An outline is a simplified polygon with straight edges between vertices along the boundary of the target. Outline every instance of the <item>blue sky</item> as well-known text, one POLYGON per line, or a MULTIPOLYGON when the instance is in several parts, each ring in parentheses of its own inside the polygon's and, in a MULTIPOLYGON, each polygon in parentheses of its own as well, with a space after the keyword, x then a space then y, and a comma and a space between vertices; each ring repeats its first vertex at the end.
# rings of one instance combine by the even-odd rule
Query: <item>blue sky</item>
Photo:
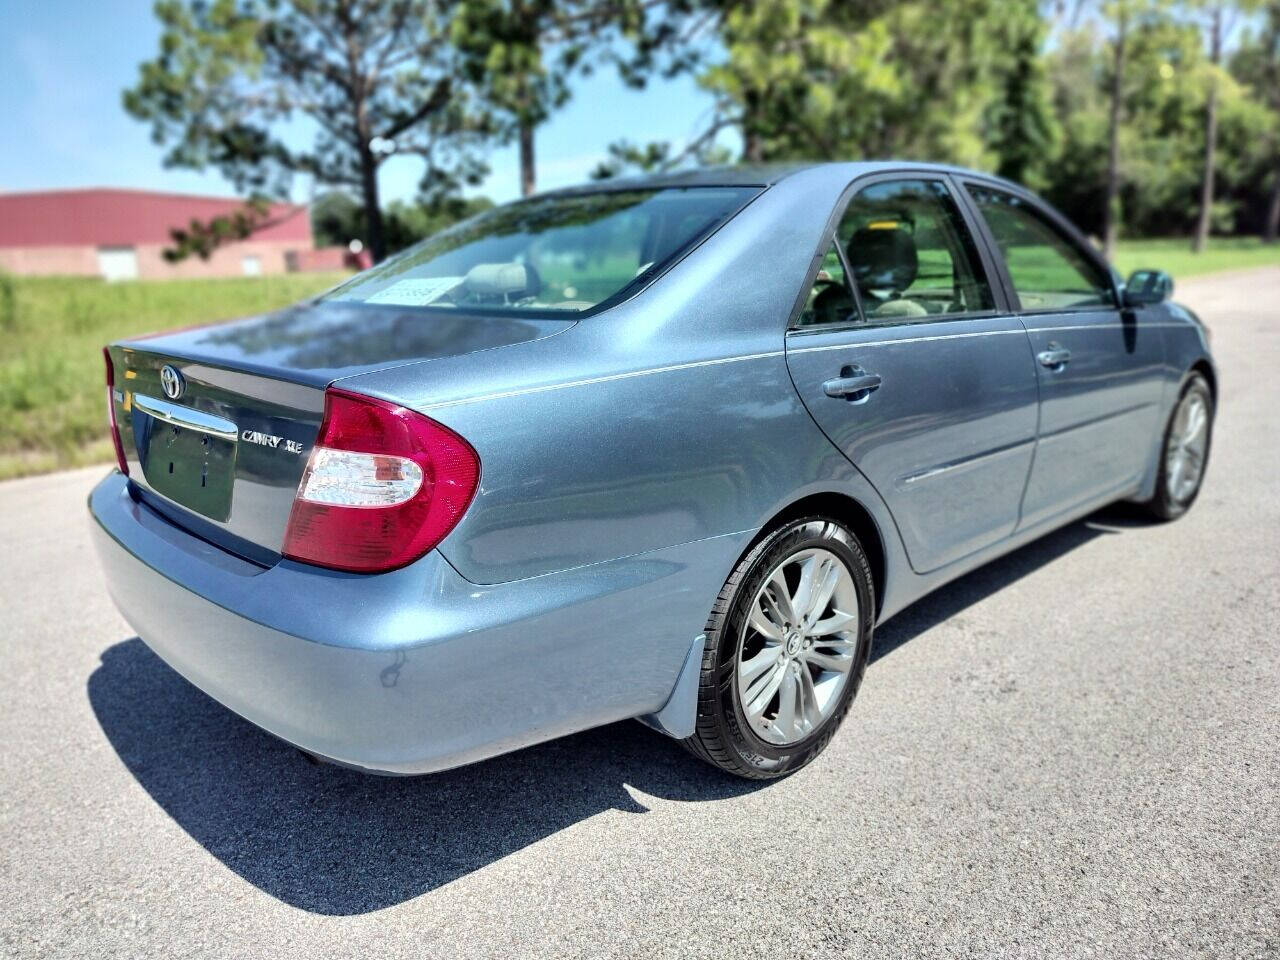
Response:
MULTIPOLYGON (((226 195, 235 191, 216 171, 169 170, 162 166, 162 150, 151 142, 147 126, 124 114, 120 92, 135 81, 138 63, 155 55, 159 32, 147 0, 0 0, 0 190, 27 190, 93 186, 118 186, 226 195)), ((540 190, 583 181, 613 140, 626 137, 638 142, 665 138, 681 144, 696 132, 710 109, 710 98, 688 78, 652 84, 645 92, 629 91, 607 70, 576 84, 574 99, 539 130, 537 144, 540 190)), ((501 202, 519 194, 515 149, 502 147, 488 158, 493 171, 480 191, 501 202)), ((415 195, 421 166, 410 158, 393 159, 383 166, 381 185, 385 201, 415 195)), ((295 187, 295 199, 305 200, 310 188, 300 181, 295 187)))

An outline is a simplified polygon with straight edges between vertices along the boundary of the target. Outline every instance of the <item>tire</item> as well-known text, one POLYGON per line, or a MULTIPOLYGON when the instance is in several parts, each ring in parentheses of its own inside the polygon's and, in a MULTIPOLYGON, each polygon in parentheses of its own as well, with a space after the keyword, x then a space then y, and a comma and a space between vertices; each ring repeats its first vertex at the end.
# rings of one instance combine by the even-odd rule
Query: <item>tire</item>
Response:
POLYGON ((1142 504, 1143 508, 1156 519, 1166 521, 1178 518, 1190 508, 1198 496, 1208 464, 1215 410, 1212 393, 1204 376, 1193 372, 1186 380, 1170 415, 1161 439, 1156 487, 1153 497, 1142 504), (1187 444, 1187 412, 1198 408, 1202 413, 1202 443, 1187 444), (1182 467, 1176 466, 1180 451, 1185 454, 1194 453, 1197 460, 1193 483, 1188 483, 1184 473, 1180 480, 1178 470, 1186 470, 1188 461, 1184 459, 1182 467))
POLYGON ((738 777, 771 780, 797 771, 821 753, 836 732, 861 684, 871 647, 874 615, 874 585, 866 555, 853 532, 832 519, 813 516, 786 523, 759 541, 736 566, 716 600, 707 625, 694 735, 682 742, 696 756, 738 777), (778 612, 781 587, 790 584, 784 610, 799 609, 792 624, 778 612), (820 599, 827 584, 833 584, 829 602, 820 599), (807 575, 812 587, 806 594, 800 584, 807 575), (757 623, 778 636, 776 640, 757 629, 757 623), (765 689, 780 676, 775 694, 765 689), (779 629, 778 618, 788 623, 788 629, 779 629), (856 597, 857 611, 846 609, 856 597), (755 666, 768 660, 776 652, 768 667, 755 666))

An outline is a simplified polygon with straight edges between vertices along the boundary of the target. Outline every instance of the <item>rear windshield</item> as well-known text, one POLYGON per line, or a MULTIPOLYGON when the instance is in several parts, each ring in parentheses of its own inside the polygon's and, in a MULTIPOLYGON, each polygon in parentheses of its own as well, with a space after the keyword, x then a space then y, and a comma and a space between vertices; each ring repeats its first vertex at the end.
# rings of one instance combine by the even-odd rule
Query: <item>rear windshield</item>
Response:
POLYGON ((468 310, 583 312, 622 298, 646 282, 733 215, 758 192, 758 188, 704 187, 672 189, 615 191, 542 197, 498 207, 438 234, 359 275, 327 294, 324 299, 358 303, 468 310))

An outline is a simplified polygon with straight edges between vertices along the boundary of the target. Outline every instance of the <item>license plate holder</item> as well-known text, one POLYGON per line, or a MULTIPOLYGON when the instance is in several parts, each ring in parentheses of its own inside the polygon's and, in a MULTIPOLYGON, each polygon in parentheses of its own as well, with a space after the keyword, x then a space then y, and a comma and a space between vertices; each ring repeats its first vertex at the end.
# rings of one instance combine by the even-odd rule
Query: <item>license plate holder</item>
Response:
POLYGON ((237 445, 234 435, 201 429, 194 425, 167 420, 139 410, 142 415, 135 419, 135 430, 140 440, 142 470, 147 483, 155 492, 178 504, 219 522, 228 521, 231 512, 237 445))

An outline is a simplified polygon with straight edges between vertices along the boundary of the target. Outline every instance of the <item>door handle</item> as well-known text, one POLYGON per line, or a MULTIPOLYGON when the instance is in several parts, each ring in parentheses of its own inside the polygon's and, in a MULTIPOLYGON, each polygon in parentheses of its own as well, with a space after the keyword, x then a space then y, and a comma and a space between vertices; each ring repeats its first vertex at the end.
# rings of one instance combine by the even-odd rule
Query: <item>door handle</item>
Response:
POLYGON ((1047 349, 1037 354, 1037 360, 1043 366, 1056 372, 1064 368, 1071 358, 1071 352, 1067 349, 1054 342, 1050 342, 1047 349))
POLYGON ((836 398, 845 398, 855 401, 864 399, 873 391, 881 387, 882 379, 880 375, 860 373, 856 375, 843 376, 823 382, 824 393, 829 397, 836 398))

